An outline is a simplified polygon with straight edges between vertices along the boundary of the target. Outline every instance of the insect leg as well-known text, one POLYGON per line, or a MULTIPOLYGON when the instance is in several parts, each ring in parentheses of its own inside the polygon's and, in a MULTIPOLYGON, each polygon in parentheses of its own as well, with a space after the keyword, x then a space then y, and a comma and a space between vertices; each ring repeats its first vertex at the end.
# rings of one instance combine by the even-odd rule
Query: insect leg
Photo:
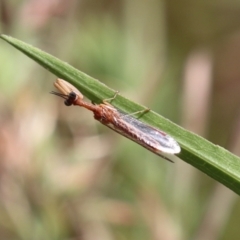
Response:
POLYGON ((175 162, 165 156, 158 154, 158 155, 164 159, 173 163, 175 162))
POLYGON ((104 105, 105 104, 109 104, 109 102, 110 102, 116 98, 116 97, 119 93, 119 91, 116 91, 113 97, 106 99, 103 100, 104 105))
POLYGON ((141 115, 137 117, 139 118, 143 117, 141 116, 149 112, 151 110, 149 108, 145 108, 147 109, 140 110, 132 113, 126 114, 122 117, 126 117, 124 116, 128 117, 126 116, 136 115, 140 114, 141 115))

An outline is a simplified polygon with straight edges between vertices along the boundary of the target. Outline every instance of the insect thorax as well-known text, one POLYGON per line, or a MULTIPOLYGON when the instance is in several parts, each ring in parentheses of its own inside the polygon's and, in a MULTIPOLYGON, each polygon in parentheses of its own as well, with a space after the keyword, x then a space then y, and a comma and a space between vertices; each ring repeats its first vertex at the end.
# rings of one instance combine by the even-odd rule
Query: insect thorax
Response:
POLYGON ((104 124, 107 125, 110 123, 112 123, 114 126, 117 122, 118 117, 119 119, 119 115, 116 109, 111 106, 109 106, 104 104, 100 104, 96 110, 94 112, 94 118, 104 124))

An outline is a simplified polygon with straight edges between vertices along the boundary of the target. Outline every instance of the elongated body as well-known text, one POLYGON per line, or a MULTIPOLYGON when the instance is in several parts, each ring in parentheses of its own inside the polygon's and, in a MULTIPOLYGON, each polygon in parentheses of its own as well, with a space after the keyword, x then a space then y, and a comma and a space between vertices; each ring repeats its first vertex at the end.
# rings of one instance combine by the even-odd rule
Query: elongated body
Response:
POLYGON ((103 124, 124 136, 132 140, 167 160, 172 161, 165 156, 161 154, 163 153, 176 154, 181 151, 180 147, 176 141, 172 137, 161 131, 148 125, 110 105, 108 102, 104 101, 104 103, 97 105, 92 104, 84 101, 82 94, 71 85, 65 81, 58 78, 54 85, 62 92, 60 93, 52 92, 52 93, 65 99, 65 105, 69 106, 72 105, 77 105, 85 108, 92 111, 95 119, 99 121, 103 124))

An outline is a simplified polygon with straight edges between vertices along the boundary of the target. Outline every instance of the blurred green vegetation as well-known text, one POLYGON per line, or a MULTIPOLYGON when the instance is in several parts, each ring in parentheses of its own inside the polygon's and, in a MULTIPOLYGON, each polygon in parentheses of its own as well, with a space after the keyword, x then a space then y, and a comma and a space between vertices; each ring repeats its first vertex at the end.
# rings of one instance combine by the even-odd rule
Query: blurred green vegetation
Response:
MULTIPOLYGON (((0 49, 0 239, 161 239, 239 239, 238 217, 240 210, 239 200, 235 194, 196 170, 179 160, 174 164, 170 164, 128 140, 111 131, 92 119, 92 114, 83 109, 67 108, 59 100, 48 94, 53 88, 54 76, 12 48, 1 42, 0 49)), ((0 0, 1 19, 0 26, 2 33, 8 34, 34 45, 52 54, 112 87, 119 90, 124 95, 151 108, 174 121, 239 155, 239 139, 240 37, 239 30, 240 2, 236 1, 147 1, 73 1, 56 0, 52 1, 29 0, 15 1, 0 0)))

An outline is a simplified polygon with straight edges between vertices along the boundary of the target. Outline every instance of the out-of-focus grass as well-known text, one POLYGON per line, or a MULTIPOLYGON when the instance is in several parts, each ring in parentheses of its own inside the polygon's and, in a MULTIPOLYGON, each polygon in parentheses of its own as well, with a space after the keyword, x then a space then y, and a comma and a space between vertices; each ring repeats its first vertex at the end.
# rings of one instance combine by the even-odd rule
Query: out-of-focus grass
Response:
MULTIPOLYGON (((178 162, 173 165, 166 163, 127 140, 120 137, 95 123, 90 114, 83 110, 76 112, 74 108, 64 108, 61 102, 48 94, 52 87, 49 82, 41 79, 54 77, 5 45, 0 44, 0 83, 1 87, 0 116, 0 235, 0 239, 172 239, 192 239, 209 232, 205 226, 216 226, 210 217, 204 218, 209 212, 211 217, 221 213, 227 208, 229 214, 219 217, 222 221, 221 228, 211 227, 218 235, 216 239, 232 239, 240 234, 237 219, 239 212, 239 202, 228 201, 229 192, 221 189, 215 194, 215 182, 198 172, 191 171, 186 164, 178 162), (207 211, 212 199, 214 205, 207 211), (222 235, 220 229, 224 229, 222 235)), ((10 22, 1 17, 1 32, 25 40, 68 62, 92 76, 100 79, 130 98, 146 105, 175 121, 182 119, 179 98, 182 92, 181 74, 187 55, 199 44, 213 51, 215 67, 213 77, 214 81, 212 86, 209 123, 211 127, 210 134, 215 143, 221 142, 223 146, 227 146, 226 140, 233 135, 230 147, 237 146, 235 135, 229 133, 238 112, 238 63, 238 33, 224 42, 220 38, 225 38, 238 29, 239 3, 229 1, 212 4, 207 1, 187 2, 168 1, 164 7, 161 2, 153 1, 148 5, 143 1, 130 1, 114 3, 110 1, 60 1, 52 5, 51 1, 23 1, 16 3, 12 1, 4 1, 10 22)), ((231 130, 237 135, 237 127, 231 130)), ((198 125, 198 118, 193 123, 198 125)), ((193 101, 192 108, 197 105, 193 101)))

